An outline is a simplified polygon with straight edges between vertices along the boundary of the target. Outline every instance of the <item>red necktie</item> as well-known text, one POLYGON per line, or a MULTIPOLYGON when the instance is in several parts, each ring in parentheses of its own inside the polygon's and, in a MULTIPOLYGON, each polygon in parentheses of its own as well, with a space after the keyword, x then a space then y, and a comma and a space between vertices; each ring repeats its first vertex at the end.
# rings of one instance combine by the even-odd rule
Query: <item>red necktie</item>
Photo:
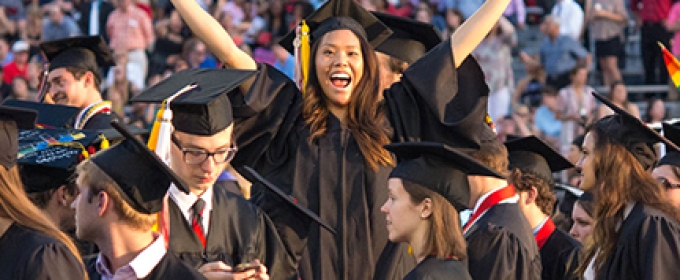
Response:
POLYGON ((199 197, 192 207, 193 214, 192 215, 192 228, 197 237, 201 242, 204 248, 206 247, 206 238, 204 233, 204 229, 202 221, 203 213, 205 206, 205 201, 199 197))

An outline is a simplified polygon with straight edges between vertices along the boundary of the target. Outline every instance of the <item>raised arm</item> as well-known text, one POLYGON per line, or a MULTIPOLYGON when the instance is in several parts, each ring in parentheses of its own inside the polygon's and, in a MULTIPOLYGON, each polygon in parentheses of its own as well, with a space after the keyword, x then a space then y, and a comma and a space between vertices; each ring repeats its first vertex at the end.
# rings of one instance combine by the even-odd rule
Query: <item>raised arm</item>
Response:
MULTIPOLYGON (((217 20, 199 6, 197 2, 193 0, 171 0, 175 7, 192 31, 200 40, 204 42, 214 55, 228 68, 248 70, 257 70, 257 64, 252 57, 243 51, 236 45, 231 37, 218 22, 217 20)), ((246 95, 252 84, 252 78, 251 81, 241 84, 240 89, 246 95)))
POLYGON ((451 48, 453 52, 454 63, 457 68, 462 63, 486 36, 492 28, 498 21, 509 4, 510 0, 487 0, 474 14, 459 27, 451 37, 451 48))

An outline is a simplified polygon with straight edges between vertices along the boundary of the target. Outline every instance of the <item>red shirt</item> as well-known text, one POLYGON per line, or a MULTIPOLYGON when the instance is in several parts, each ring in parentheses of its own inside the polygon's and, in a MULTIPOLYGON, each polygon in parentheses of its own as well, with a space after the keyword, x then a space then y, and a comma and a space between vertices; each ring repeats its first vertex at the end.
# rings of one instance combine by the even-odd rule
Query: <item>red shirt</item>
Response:
POLYGON ((631 0, 630 5, 631 11, 639 14, 643 22, 657 23, 664 22, 668 17, 672 3, 672 0, 631 0))
POLYGON ((27 79, 27 64, 22 67, 22 69, 20 69, 14 61, 12 61, 4 66, 3 69, 4 74, 3 81, 6 85, 11 85, 14 78, 18 76, 21 76, 27 79))

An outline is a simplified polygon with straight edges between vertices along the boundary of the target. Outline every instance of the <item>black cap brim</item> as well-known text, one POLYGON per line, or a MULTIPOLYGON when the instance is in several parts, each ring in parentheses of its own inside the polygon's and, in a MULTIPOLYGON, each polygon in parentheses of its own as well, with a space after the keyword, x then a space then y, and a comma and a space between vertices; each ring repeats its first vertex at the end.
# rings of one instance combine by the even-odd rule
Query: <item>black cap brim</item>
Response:
MULTIPOLYGON (((551 172, 556 172, 574 167, 573 164, 542 140, 534 136, 528 136, 507 141, 504 143, 509 153, 520 151, 530 152, 538 155, 545 159, 551 172)), ((512 157, 510 160, 512 166, 512 157)))
POLYGON ((3 104, 0 108, 0 121, 11 121, 15 122, 18 129, 31 129, 35 128, 36 119, 39 113, 34 110, 10 106, 3 104))
POLYGON ((80 111, 80 109, 76 107, 61 105, 35 102, 18 100, 8 100, 3 103, 3 105, 34 110, 38 112, 37 124, 44 128, 67 128, 71 127, 73 122, 80 111))
POLYGON ((593 91, 592 95, 601 102, 614 111, 619 118, 619 123, 631 129, 639 132, 634 136, 640 139, 627 139, 625 140, 621 139, 621 141, 631 141, 650 144, 662 142, 668 147, 674 150, 680 150, 677 145, 661 135, 653 129, 648 126, 639 119, 614 104, 605 97, 593 91))
POLYGON ((440 158, 451 164, 452 168, 462 171, 467 174, 500 178, 506 178, 502 174, 480 162, 467 154, 466 153, 474 151, 473 149, 457 149, 440 143, 428 142, 402 142, 390 144, 385 146, 387 150, 396 154, 399 160, 405 160, 417 158, 423 156, 430 156, 440 158))
POLYGON ((100 67, 114 66, 115 62, 109 47, 101 36, 83 36, 79 37, 73 37, 52 41, 44 42, 40 44, 40 48, 47 58, 50 63, 50 69, 71 66, 78 67, 82 65, 82 62, 77 60, 90 59, 94 59, 94 62, 100 67), (89 51, 94 56, 86 55, 81 51, 89 51))
POLYGON ((389 28, 393 31, 393 34, 375 48, 375 50, 386 54, 412 64, 430 50, 443 41, 437 29, 431 24, 425 23, 407 18, 378 12, 370 12, 375 16, 389 28))
POLYGON ((247 171, 241 174, 251 182, 260 182, 266 187, 273 192, 279 197, 286 201, 287 203, 300 211, 326 229, 334 235, 338 233, 328 224, 324 221, 315 213, 309 209, 306 208, 297 203, 294 198, 284 193, 283 191, 267 180, 250 167, 244 166, 243 170, 247 171))
POLYGON ((8 170, 16 165, 18 146, 18 139, 19 129, 30 129, 34 128, 37 114, 34 110, 29 110, 1 105, 0 106, 0 164, 8 170))
MULTIPOLYGON (((373 15, 353 0, 329 0, 311 14, 305 20, 310 29, 310 33, 312 33, 312 41, 319 39, 313 37, 320 37, 327 31, 343 29, 349 29, 342 21, 333 23, 334 27, 325 26, 324 21, 333 18, 337 19, 340 18, 353 20, 360 25, 367 38, 368 42, 374 47, 376 47, 391 35, 392 31, 373 15), (315 32, 319 29, 329 29, 322 32, 315 32)), ((294 53, 294 41, 296 37, 296 31, 292 30, 278 43, 292 54, 294 53)))

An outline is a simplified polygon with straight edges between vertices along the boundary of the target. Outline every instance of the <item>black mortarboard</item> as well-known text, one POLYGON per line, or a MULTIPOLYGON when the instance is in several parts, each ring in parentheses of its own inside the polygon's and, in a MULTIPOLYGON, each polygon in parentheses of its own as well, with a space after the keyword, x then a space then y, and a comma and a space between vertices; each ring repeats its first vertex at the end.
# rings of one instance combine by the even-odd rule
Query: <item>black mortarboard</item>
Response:
POLYGON ((76 164, 97 150, 93 145, 99 138, 99 133, 92 131, 65 129, 33 129, 20 131, 19 136, 18 164, 20 165, 20 173, 26 192, 31 193, 55 189, 62 185, 67 184, 73 174, 76 164))
MULTIPOLYGON (((659 161, 657 166, 668 165, 680 167, 680 151, 675 150, 668 146, 666 146, 666 154, 659 161)), ((680 128, 666 123, 662 123, 664 136, 674 143, 680 144, 680 128)))
POLYGON ((508 151, 509 161, 508 169, 513 170, 517 168, 524 173, 533 174, 544 180, 548 184, 552 185, 553 181, 552 173, 574 167, 568 160, 543 141, 535 136, 529 136, 511 140, 504 142, 508 151))
POLYGON ((141 213, 150 214, 160 211, 162 207, 162 201, 171 183, 175 184, 178 189, 188 193, 189 190, 173 171, 140 141, 137 139, 122 126, 115 122, 110 124, 126 138, 121 143, 100 152, 91 158, 92 162, 117 183, 119 194, 132 208, 141 213))
POLYGON ((34 110, 29 110, 0 105, 0 164, 8 170, 13 167, 16 163, 18 147, 18 139, 19 129, 32 129, 35 125, 37 114, 34 110))
POLYGON ((115 62, 109 48, 104 40, 101 36, 83 36, 81 37, 74 37, 41 43, 40 48, 47 58, 49 62, 49 71, 59 68, 66 67, 74 67, 87 70, 92 72, 99 78, 99 67, 115 66, 115 62))
POLYGON ((259 182, 261 183, 289 204, 303 213, 307 216, 315 221, 332 233, 336 235, 336 231, 327 223, 322 220, 317 214, 310 210, 304 207, 297 203, 295 199, 288 195, 263 177, 254 170, 248 166, 244 166, 245 173, 240 173, 251 182, 259 182))
POLYGON ((233 69, 187 69, 175 74, 131 99, 132 102, 145 102, 160 103, 189 85, 196 84, 196 88, 178 96, 170 103, 173 114, 172 123, 176 130, 194 135, 213 135, 225 129, 231 124, 233 119, 231 105, 227 93, 236 89, 242 83, 257 72, 233 69))
POLYGON ((440 143, 426 142, 403 142, 386 145, 386 149, 396 154, 400 161, 390 174, 390 178, 400 178, 423 186, 441 195, 458 210, 467 209, 470 198, 470 190, 467 175, 478 175, 502 178, 504 177, 496 171, 464 153, 469 151, 462 151, 440 143))
POLYGON ((73 123, 80 110, 80 109, 76 107, 62 105, 16 100, 8 100, 3 103, 4 105, 35 110, 38 114, 37 125, 38 125, 44 128, 71 128, 73 123))
POLYGON ((436 28, 431 24, 426 23, 399 16, 376 12, 371 13, 393 31, 393 34, 375 48, 375 50, 389 55, 402 60, 410 64, 412 64, 430 50, 442 42, 442 38, 436 28))
POLYGON ((605 135, 597 135, 601 137, 605 136, 613 142, 624 146, 642 164, 644 169, 648 170, 656 165, 658 158, 652 146, 654 143, 663 142, 669 149, 676 150, 680 150, 676 145, 645 124, 640 120, 614 104, 606 98, 595 92, 592 92, 593 96, 614 111, 616 114, 604 117, 596 122, 595 126, 599 129, 603 131, 605 135))
MULTIPOLYGON (((351 30, 358 36, 364 37, 373 47, 377 46, 393 33, 383 23, 353 0, 329 0, 320 7, 305 19, 310 31, 310 46, 314 44, 314 40, 320 38, 326 33, 336 30, 351 30)), ((294 53, 294 41, 296 37, 296 31, 292 30, 278 43, 291 53, 294 53)))
POLYGON ((555 184, 556 188, 564 190, 563 194, 561 199, 559 199, 559 192, 557 192, 559 201, 559 205, 558 207, 559 211, 566 215, 566 216, 570 217, 572 213, 574 203, 585 193, 578 188, 567 185, 561 184, 555 184))
MULTIPOLYGON (((101 135, 109 141, 117 142, 125 139, 124 135, 123 135, 114 128, 103 129, 97 130, 101 135)), ((129 125, 125 127, 129 133, 135 136, 147 136, 150 130, 133 125, 129 125)))

